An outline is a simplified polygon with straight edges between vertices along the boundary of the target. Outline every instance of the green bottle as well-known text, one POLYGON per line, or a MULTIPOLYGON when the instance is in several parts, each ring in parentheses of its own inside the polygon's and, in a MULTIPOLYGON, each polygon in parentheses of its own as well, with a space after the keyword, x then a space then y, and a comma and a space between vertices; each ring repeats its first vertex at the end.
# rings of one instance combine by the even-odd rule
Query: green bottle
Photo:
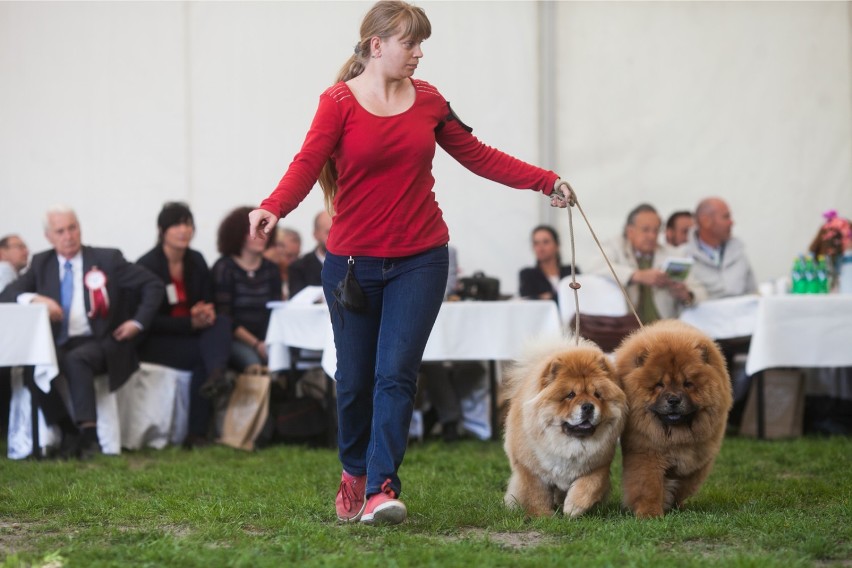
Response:
POLYGON ((828 271, 825 256, 821 255, 818 258, 816 266, 816 285, 817 293, 823 294, 827 294, 829 290, 828 279, 828 271))
POLYGON ((794 259, 793 267, 791 273, 791 292, 795 294, 801 294, 806 292, 806 283, 804 271, 804 262, 802 256, 799 256, 794 259))
POLYGON ((806 256, 804 270, 806 284, 804 292, 809 294, 818 293, 819 291, 819 285, 817 280, 816 267, 813 256, 809 254, 806 256))

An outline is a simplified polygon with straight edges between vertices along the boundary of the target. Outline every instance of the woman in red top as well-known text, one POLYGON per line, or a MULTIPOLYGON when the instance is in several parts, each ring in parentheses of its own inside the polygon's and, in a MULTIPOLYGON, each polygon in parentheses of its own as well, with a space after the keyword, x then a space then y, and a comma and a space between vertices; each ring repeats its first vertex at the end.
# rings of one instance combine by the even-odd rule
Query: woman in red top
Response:
POLYGON ((323 285, 330 310, 337 354, 338 445, 343 471, 336 502, 339 520, 393 525, 406 519, 406 508, 398 498, 402 485, 397 474, 404 456, 416 389, 416 376, 425 346, 442 302, 448 268, 448 230, 433 192, 432 162, 437 144, 475 174, 515 188, 536 190, 551 196, 553 205, 566 207, 572 193, 555 173, 537 168, 481 143, 457 117, 436 87, 412 77, 422 56, 421 42, 431 35, 431 25, 423 10, 400 1, 382 1, 374 5, 364 17, 354 54, 339 72, 339 81, 320 96, 319 106, 302 148, 271 195, 250 215, 251 233, 265 239, 279 219, 295 209, 319 178, 333 221, 327 243, 328 252, 322 272, 323 285))

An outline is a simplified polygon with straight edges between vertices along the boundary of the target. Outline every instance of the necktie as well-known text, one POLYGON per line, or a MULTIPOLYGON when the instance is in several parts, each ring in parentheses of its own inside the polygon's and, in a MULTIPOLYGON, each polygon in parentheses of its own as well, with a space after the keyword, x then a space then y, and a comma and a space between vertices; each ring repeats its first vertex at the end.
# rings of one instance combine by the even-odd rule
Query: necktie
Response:
MULTIPOLYGON (((640 294, 639 299, 638 314, 642 322, 647 324, 660 319, 659 314, 653 300, 653 290, 651 286, 640 284, 639 290, 640 294)), ((640 269, 646 269, 651 268, 652 262, 652 258, 645 256, 638 258, 638 265, 640 269)))
POLYGON ((60 344, 65 342, 68 338, 69 321, 73 295, 73 271, 71 262, 67 259, 64 265, 64 272, 60 288, 60 294, 61 306, 63 310, 63 317, 59 341, 60 344))

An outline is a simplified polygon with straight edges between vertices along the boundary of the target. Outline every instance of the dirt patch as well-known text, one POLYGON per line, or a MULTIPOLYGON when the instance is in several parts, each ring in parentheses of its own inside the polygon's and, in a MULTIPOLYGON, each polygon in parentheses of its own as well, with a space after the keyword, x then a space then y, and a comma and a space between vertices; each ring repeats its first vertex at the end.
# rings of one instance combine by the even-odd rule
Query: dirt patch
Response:
POLYGON ((0 554, 4 555, 13 554, 21 552, 28 552, 34 550, 31 546, 33 533, 38 531, 40 535, 48 534, 37 530, 40 524, 33 522, 19 522, 0 520, 0 554))
POLYGON ((267 531, 261 529, 257 527, 250 525, 242 525, 241 530, 246 534, 252 536, 263 536, 267 534, 267 531))
POLYGON ((533 531, 529 532, 492 532, 479 528, 467 528, 461 530, 459 534, 446 536, 446 540, 452 541, 473 540, 485 540, 513 550, 519 550, 531 548, 550 543, 553 539, 541 533, 533 531))
MULTIPOLYGON (((164 534, 178 538, 185 538, 191 535, 191 529, 186 526, 174 524, 166 524, 162 525, 158 525, 154 528, 164 534)), ((122 533, 134 533, 142 531, 149 531, 153 528, 148 526, 129 525, 117 526, 117 530, 122 533)))
POLYGON ((152 461, 150 458, 129 452, 122 453, 129 470, 133 471, 145 469, 151 465, 152 461))

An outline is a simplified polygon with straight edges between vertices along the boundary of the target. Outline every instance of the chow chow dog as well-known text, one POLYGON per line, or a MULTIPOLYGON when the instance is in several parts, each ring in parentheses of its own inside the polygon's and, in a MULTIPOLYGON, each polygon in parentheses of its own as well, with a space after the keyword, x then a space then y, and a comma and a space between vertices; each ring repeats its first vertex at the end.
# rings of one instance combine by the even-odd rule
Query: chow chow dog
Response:
POLYGON ((714 342, 696 328, 677 320, 661 320, 634 332, 624 340, 614 352, 617 380, 627 396, 629 411, 621 442, 623 462, 623 484, 624 504, 638 517, 659 517, 674 507, 680 507, 686 499, 696 493, 710 472, 722 443, 732 402, 731 384, 724 357, 714 342))
POLYGON ((510 370, 506 378, 509 409, 506 421, 504 447, 509 459, 512 471, 504 501, 511 508, 521 507, 529 516, 552 515, 561 505, 564 516, 576 517, 605 500, 610 491, 610 467, 627 413, 625 396, 614 380, 614 370, 606 355, 593 343, 582 339, 577 346, 570 339, 559 339, 545 342, 527 349, 510 370))

